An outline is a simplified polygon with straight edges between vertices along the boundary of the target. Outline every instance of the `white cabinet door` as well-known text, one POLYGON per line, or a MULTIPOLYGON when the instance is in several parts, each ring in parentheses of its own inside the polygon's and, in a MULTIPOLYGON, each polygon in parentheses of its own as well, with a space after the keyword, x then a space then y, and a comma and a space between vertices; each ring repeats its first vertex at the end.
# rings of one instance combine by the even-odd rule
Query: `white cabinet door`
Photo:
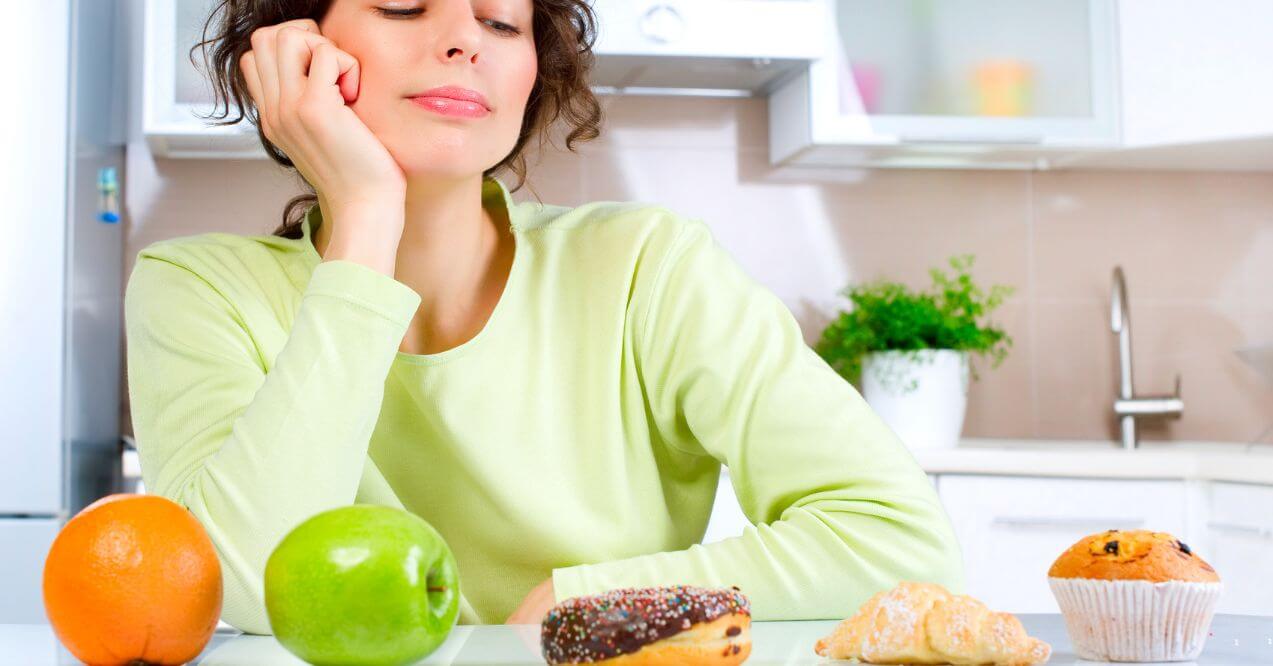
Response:
POLYGON ((1265 0, 1213 0, 1202 10, 1194 0, 1123 0, 1119 1, 1125 145, 1131 147, 1220 140, 1273 134, 1273 41, 1268 37, 1273 28, 1273 4, 1265 0))
POLYGON ((1184 536, 1186 495, 1183 481, 1079 479, 942 474, 939 491, 961 544, 967 572, 967 592, 990 605, 993 609, 1017 613, 1060 612, 1047 582, 1047 570, 1063 551, 1084 536, 1109 529, 1150 529, 1184 536))
POLYGON ((1273 69, 1268 64, 1273 61, 1273 3, 1266 0, 1212 0, 1202 10, 1195 0, 1120 0, 1118 4, 1121 80, 1120 104, 1122 143, 1121 150, 1077 156, 1061 165, 1085 168, 1273 171, 1273 69))
POLYGON ((47 622, 42 599, 42 577, 44 562, 50 547, 60 528, 60 521, 53 519, 0 519, 0 607, 0 624, 18 623, 23 624, 47 622))
POLYGON ((1225 587, 1217 610, 1221 613, 1273 615, 1273 578, 1269 575, 1268 566, 1273 560, 1273 487, 1217 482, 1212 484, 1210 515, 1208 521, 1208 551, 1200 553, 1218 572, 1225 587))

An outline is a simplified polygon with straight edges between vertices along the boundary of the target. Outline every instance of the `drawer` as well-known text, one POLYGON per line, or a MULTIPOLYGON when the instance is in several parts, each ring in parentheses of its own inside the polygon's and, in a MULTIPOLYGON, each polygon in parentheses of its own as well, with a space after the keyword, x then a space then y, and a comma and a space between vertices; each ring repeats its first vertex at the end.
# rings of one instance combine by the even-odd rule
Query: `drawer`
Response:
POLYGON ((1267 563, 1273 560, 1273 487, 1217 482, 1211 485, 1210 514, 1207 521, 1206 551, 1198 553, 1217 570, 1225 587, 1218 608, 1219 613, 1273 615, 1273 580, 1268 576, 1267 563))
POLYGON ((61 526, 60 520, 52 519, 0 519, 0 544, 5 544, 0 550, 0 623, 47 623, 47 618, 44 612, 42 598, 42 578, 44 562, 49 549, 61 526))
POLYGON ((1186 494, 1183 481, 1083 479, 943 474, 938 490, 960 541, 966 568, 967 591, 995 609, 1017 613, 1059 612, 1047 581, 1047 569, 1066 548, 1085 535, 1109 529, 1149 529, 1168 532, 1184 538, 1186 494))

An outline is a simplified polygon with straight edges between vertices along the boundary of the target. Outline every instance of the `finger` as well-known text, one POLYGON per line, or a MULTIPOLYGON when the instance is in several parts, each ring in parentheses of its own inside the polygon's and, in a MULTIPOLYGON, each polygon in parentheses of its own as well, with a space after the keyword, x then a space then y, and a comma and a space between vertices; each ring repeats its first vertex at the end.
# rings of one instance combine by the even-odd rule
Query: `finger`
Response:
POLYGON ((303 19, 280 24, 275 39, 275 55, 278 68, 278 74, 280 106, 290 106, 305 89, 307 72, 310 67, 313 50, 317 45, 329 40, 319 34, 317 26, 312 20, 303 19))
POLYGON ((259 115, 273 123, 273 115, 278 107, 279 90, 278 85, 278 69, 275 56, 275 32, 279 26, 265 26, 254 31, 250 37, 261 93, 261 97, 258 107, 259 115))
POLYGON ((329 42, 317 46, 310 67, 307 86, 312 90, 327 86, 337 85, 346 104, 356 101, 358 95, 359 73, 358 61, 351 55, 329 42))
POLYGON ((255 108, 259 118, 262 96, 261 83, 258 76, 255 61, 255 55, 253 51, 249 50, 241 55, 239 61, 239 66, 254 108, 255 108))

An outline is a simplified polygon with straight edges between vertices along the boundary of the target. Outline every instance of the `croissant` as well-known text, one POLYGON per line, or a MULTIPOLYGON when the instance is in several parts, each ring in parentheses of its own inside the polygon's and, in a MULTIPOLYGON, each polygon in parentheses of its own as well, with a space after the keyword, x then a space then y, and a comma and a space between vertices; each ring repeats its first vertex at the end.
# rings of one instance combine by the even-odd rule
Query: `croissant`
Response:
POLYGON ((879 592, 862 605, 855 615, 844 620, 826 637, 817 641, 814 650, 820 656, 838 659, 857 659, 863 662, 881 664, 931 664, 1025 666, 1045 662, 1050 657, 1051 647, 1047 642, 1028 636, 1019 620, 1011 614, 992 612, 980 601, 965 595, 953 595, 940 585, 929 583, 903 582, 892 590, 879 592))

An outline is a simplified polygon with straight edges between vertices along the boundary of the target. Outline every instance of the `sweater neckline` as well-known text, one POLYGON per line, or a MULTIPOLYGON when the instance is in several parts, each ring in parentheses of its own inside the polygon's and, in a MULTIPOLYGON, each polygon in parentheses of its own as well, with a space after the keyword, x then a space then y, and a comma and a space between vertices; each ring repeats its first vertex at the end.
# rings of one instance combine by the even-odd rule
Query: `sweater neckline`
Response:
MULTIPOLYGON (((494 203, 505 213, 512 231, 517 232, 522 231, 524 222, 522 214, 517 203, 513 200, 507 187, 501 179, 492 176, 483 179, 481 190, 481 200, 484 207, 494 203)), ((313 233, 322 223, 321 209, 315 202, 306 211, 301 220, 302 237, 299 242, 311 268, 322 261, 313 242, 313 233)))
MULTIPOLYGON (((522 214, 503 181, 496 177, 489 177, 482 180, 482 202, 485 207, 493 204, 496 210, 502 209, 509 224, 514 244, 514 254, 511 267, 500 297, 484 325, 472 338, 457 346, 432 354, 414 354, 397 351, 394 366, 402 364, 421 366, 435 365, 447 362, 465 355, 485 342, 501 324, 505 311, 511 308, 512 292, 520 286, 521 267, 527 259, 523 256, 528 250, 528 245, 522 242, 521 234, 523 221, 522 214)), ((302 237, 299 241, 311 272, 322 260, 312 240, 312 232, 322 223, 320 207, 315 203, 306 212, 301 222, 302 237)))

